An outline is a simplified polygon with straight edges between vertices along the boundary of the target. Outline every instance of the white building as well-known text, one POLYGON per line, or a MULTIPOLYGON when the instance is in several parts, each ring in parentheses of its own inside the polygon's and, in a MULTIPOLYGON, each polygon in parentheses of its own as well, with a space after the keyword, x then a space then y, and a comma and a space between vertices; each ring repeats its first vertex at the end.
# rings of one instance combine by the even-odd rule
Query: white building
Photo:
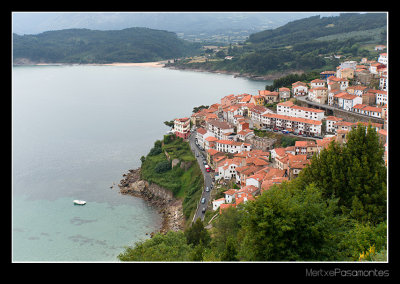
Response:
POLYGON ((222 139, 222 134, 225 133, 230 133, 234 132, 234 127, 227 123, 228 122, 224 122, 217 120, 208 120, 206 123, 206 130, 209 132, 213 133, 216 138, 221 139, 222 139))
POLYGON ((306 84, 307 83, 305 83, 298 81, 292 84, 292 93, 294 97, 301 96, 303 96, 307 94, 308 92, 308 88, 306 84))
POLYGON ((353 107, 354 106, 358 104, 362 104, 362 97, 358 97, 358 96, 342 92, 334 96, 337 100, 337 106, 342 109, 349 111, 351 111, 353 107))
POLYGON ((326 81, 321 79, 315 79, 310 82, 311 88, 324 87, 325 87, 325 85, 326 81))
POLYGON ((349 68, 355 70, 356 70, 357 62, 355 61, 347 61, 343 62, 340 64, 339 69, 344 69, 349 68))
POLYGON ((213 201, 212 200, 213 207, 213 211, 219 210, 217 209, 221 206, 220 205, 225 203, 225 198, 219 198, 221 199, 217 199, 213 201))
POLYGON ((216 180, 222 179, 229 180, 233 178, 236 179, 237 171, 236 173, 236 168, 240 166, 240 161, 236 159, 229 159, 225 161, 223 165, 217 166, 219 167, 215 170, 218 172, 218 175, 215 175, 216 180))
POLYGON ((378 60, 377 60, 378 62, 383 64, 386 65, 387 65, 388 61, 387 53, 381 53, 379 56, 378 60))
POLYGON ((184 117, 186 118, 178 118, 174 120, 174 128, 173 130, 175 135, 184 139, 186 139, 189 137, 190 133, 190 118, 184 117))
POLYGON ((262 121, 263 125, 270 128, 285 129, 290 129, 297 132, 307 133, 308 134, 317 136, 321 135, 321 128, 322 122, 317 120, 308 119, 296 117, 286 116, 288 115, 270 114, 262 114, 262 121))
POLYGON ((379 88, 382 90, 387 91, 387 85, 388 87, 387 78, 387 72, 384 72, 380 78, 379 84, 379 88))
POLYGON ((349 82, 348 79, 344 78, 340 78, 334 76, 328 77, 327 80, 328 86, 330 82, 335 82, 339 84, 339 87, 341 91, 345 91, 348 87, 349 86, 349 82))
POLYGON ((335 128, 336 123, 343 120, 343 118, 340 118, 332 116, 328 116, 327 118, 326 116, 326 132, 331 133, 336 133, 336 126, 335 128))
POLYGON ((321 121, 324 117, 324 111, 322 110, 317 109, 298 106, 289 101, 281 103, 280 102, 277 106, 277 114, 281 115, 285 115, 295 117, 308 119, 317 120, 321 121))
POLYGON ((370 90, 373 91, 375 93, 376 97, 376 105, 384 105, 388 103, 388 96, 387 91, 381 90, 370 90))
POLYGON ((239 190, 234 189, 230 189, 224 192, 225 196, 225 203, 232 203, 235 196, 235 193, 239 190))
POLYGON ((207 132, 206 129, 202 128, 197 128, 196 132, 196 136, 197 142, 200 146, 204 148, 204 139, 208 137, 210 135, 206 136, 207 132))
POLYGON ((251 144, 242 142, 238 142, 229 140, 217 140, 216 143, 216 150, 222 152, 235 154, 233 153, 239 153, 243 151, 250 151, 251 149, 251 144))
POLYGON ((359 105, 355 105, 352 109, 353 112, 355 112, 373 117, 378 118, 382 118, 382 108, 370 106, 363 104, 357 104, 359 105))

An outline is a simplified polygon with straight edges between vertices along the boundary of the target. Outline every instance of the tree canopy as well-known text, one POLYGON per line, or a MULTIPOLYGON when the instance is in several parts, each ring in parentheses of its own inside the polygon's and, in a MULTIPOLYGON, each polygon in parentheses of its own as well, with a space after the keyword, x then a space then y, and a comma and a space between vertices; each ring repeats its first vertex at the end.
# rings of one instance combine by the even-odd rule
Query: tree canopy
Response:
POLYGON ((13 34, 13 59, 24 58, 37 62, 78 63, 102 63, 125 62, 145 62, 176 58, 193 54, 198 52, 200 45, 196 43, 192 43, 178 38, 175 33, 164 31, 138 27, 119 30, 110 30, 106 31, 83 29, 70 29, 44 32, 36 35, 22 35, 13 34))

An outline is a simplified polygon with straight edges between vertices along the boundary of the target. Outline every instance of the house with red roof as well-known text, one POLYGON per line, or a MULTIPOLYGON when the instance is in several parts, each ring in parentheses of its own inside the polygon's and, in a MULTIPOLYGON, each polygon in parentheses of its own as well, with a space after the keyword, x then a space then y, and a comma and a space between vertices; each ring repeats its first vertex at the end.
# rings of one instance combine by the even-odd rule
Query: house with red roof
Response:
POLYGON ((223 197, 212 201, 213 209, 213 211, 216 211, 220 206, 221 205, 225 203, 225 198, 223 197))
POLYGON ((207 136, 206 137, 207 130, 201 127, 200 127, 196 129, 196 138, 199 145, 204 148, 204 140, 207 136))
POLYGON ((292 93, 294 97, 300 96, 304 96, 307 95, 308 91, 308 89, 307 84, 300 81, 298 81, 292 84, 292 93))
POLYGON ((335 126, 336 122, 343 121, 343 118, 341 118, 333 116, 328 116, 325 118, 326 124, 326 132, 329 133, 336 133, 336 129, 335 126))
POLYGON ((210 149, 216 149, 216 141, 218 141, 218 139, 213 136, 209 135, 211 136, 207 136, 204 140, 204 148, 206 151, 210 149))
POLYGON ((313 154, 317 152, 317 146, 316 141, 312 140, 308 140, 304 141, 295 141, 295 149, 296 155, 305 155, 309 158, 311 158, 313 154))
POLYGON ((237 189, 230 189, 228 190, 224 192, 223 191, 225 198, 225 203, 232 203, 233 200, 235 196, 235 194, 237 191, 237 189))
POLYGON ((291 93, 289 88, 284 87, 280 87, 282 88, 279 88, 279 100, 282 101, 287 101, 290 97, 290 93, 291 93))
POLYGON ((362 97, 361 97, 347 93, 348 92, 341 92, 341 93, 334 95, 334 106, 336 106, 339 108, 349 111, 351 111, 352 107, 358 104, 362 104, 362 97))
POLYGON ((218 163, 217 166, 215 170, 215 178, 216 180, 223 179, 228 180, 232 179, 236 179, 236 168, 241 166, 241 159, 239 158, 235 158, 231 159, 225 159, 222 163, 218 163))
POLYGON ((220 121, 216 119, 214 120, 210 120, 206 122, 206 127, 205 127, 207 131, 213 134, 216 138, 221 139, 221 135, 224 133, 230 133, 234 132, 234 127, 230 124, 224 121, 220 121))
POLYGON ((300 172, 310 163, 310 161, 307 157, 307 155, 289 155, 288 158, 288 162, 287 171, 289 180, 291 180, 297 177, 300 172))
POLYGON ((322 122, 317 120, 294 117, 289 116, 270 113, 262 114, 262 122, 263 126, 270 128, 278 129, 282 130, 283 129, 289 129, 297 132, 306 133, 310 135, 314 135, 317 136, 321 135, 321 128, 322 122))
POLYGON ((236 207, 235 204, 222 204, 219 206, 220 212, 221 215, 223 211, 224 210, 231 207, 236 207))
POLYGON ((369 116, 378 118, 382 118, 382 108, 377 107, 369 106, 365 104, 358 104, 352 107, 351 111, 369 116))
POLYGON ((339 78, 335 76, 331 76, 327 78, 327 83, 329 84, 331 82, 337 82, 335 83, 339 84, 339 88, 341 91, 345 91, 349 85, 349 80, 346 78, 339 78))
POLYGON ((174 127, 173 131, 175 135, 184 139, 186 139, 189 137, 190 133, 190 118, 184 117, 186 118, 178 118, 174 120, 174 127))

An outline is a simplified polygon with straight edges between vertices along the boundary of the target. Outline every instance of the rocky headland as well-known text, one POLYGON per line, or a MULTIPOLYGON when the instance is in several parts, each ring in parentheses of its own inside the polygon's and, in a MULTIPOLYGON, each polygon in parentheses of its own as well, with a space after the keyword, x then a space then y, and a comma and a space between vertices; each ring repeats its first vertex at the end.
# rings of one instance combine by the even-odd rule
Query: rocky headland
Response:
MULTIPOLYGON (((141 179, 140 174, 140 168, 136 169, 130 170, 128 173, 123 175, 123 178, 118 185, 121 194, 127 194, 144 199, 146 201, 152 206, 158 209, 159 213, 163 215, 163 220, 160 233, 164 234, 171 230, 174 231, 179 231, 184 229, 184 219, 181 200, 174 198, 172 192, 156 184, 147 182, 147 181, 141 179)), ((152 232, 151 237, 152 235, 156 232, 152 232)))

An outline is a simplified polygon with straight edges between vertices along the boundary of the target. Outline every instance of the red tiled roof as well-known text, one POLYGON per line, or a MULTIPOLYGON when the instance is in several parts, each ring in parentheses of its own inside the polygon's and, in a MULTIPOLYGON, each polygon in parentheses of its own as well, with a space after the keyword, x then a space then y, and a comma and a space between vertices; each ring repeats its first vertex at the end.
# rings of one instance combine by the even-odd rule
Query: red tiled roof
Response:
POLYGON ((207 130, 203 128, 199 128, 198 127, 197 132, 203 135, 208 132, 207 131, 207 130))

